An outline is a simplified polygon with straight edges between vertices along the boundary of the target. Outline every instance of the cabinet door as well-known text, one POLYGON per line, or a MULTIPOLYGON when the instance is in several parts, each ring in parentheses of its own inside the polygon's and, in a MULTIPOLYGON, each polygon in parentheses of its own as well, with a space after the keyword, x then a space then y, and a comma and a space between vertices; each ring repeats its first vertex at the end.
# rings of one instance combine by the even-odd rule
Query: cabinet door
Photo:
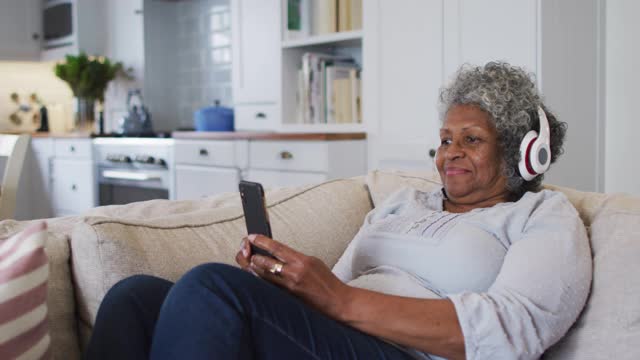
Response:
POLYGON ((0 13, 0 60, 39 60, 40 56, 41 44, 40 39, 41 35, 41 24, 42 0, 14 0, 12 1, 3 1, 0 13))
POLYGON ((442 20, 443 0, 408 0, 388 1, 379 0, 377 6, 368 3, 363 9, 364 49, 363 60, 365 111, 364 115, 365 119, 376 119, 370 128, 369 137, 370 168, 398 168, 421 169, 432 166, 428 154, 429 149, 437 146, 439 137, 438 97, 443 78, 442 65, 443 18, 442 20))
POLYGON ((222 168, 186 165, 176 165, 176 199, 181 200, 194 199, 226 192, 234 192, 238 190, 238 184, 240 180, 240 174, 238 169, 232 168, 222 168))
POLYGON ((95 180, 92 160, 87 160, 54 159, 52 163, 52 197, 55 216, 59 216, 59 214, 79 214, 95 206, 95 180))
POLYGON ((279 102, 279 91, 281 38, 280 33, 280 0, 231 0, 232 22, 232 37, 233 59, 232 63, 233 99, 235 104, 250 103, 279 102))
POLYGON ((537 22, 538 6, 539 0, 486 0, 482 1, 470 0, 444 1, 444 13, 445 25, 444 40, 445 54, 444 61, 446 78, 453 74, 459 66, 465 63, 480 65, 497 60, 506 61, 513 65, 521 66, 532 72, 537 72, 538 26, 537 22))

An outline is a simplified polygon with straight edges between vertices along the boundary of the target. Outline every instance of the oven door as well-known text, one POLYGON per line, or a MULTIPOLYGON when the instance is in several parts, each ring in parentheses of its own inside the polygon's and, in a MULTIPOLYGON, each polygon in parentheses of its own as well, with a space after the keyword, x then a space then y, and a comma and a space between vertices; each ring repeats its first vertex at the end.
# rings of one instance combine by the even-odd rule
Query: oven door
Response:
POLYGON ((137 169, 99 168, 98 180, 99 192, 99 205, 114 205, 156 199, 169 199, 169 171, 165 170, 137 169))

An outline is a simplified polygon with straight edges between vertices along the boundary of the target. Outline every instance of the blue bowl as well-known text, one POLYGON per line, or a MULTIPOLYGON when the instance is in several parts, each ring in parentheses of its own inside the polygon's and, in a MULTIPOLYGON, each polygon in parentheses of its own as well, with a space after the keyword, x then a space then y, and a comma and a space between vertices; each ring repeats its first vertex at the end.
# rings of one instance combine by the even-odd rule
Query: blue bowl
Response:
POLYGON ((233 109, 220 106, 212 106, 203 108, 194 112, 194 126, 197 131, 234 131, 234 114, 233 109))

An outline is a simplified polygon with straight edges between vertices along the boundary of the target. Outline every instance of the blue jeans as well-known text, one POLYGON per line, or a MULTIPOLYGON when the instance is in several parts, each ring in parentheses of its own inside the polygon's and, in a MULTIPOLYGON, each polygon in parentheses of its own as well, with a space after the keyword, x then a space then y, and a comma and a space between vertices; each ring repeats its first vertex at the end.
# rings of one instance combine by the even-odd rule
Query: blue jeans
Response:
POLYGON ((308 306, 296 297, 274 285, 232 266, 221 264, 204 264, 196 267, 187 273, 175 284, 155 277, 138 275, 120 281, 106 295, 99 309, 92 336, 85 355, 85 359, 276 359, 412 359, 409 355, 387 343, 334 320, 308 306))

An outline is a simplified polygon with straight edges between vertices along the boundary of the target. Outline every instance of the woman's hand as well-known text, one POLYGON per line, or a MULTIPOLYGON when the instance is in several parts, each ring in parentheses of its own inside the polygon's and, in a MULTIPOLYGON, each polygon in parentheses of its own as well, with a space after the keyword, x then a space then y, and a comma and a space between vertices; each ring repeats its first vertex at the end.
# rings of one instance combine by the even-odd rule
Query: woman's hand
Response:
POLYGON ((336 319, 340 319, 348 303, 350 287, 345 284, 333 274, 329 268, 318 258, 304 255, 277 241, 261 235, 250 235, 243 239, 240 250, 236 256, 236 260, 242 268, 252 272, 265 279, 285 288, 322 312, 336 319), (275 258, 258 255, 251 255, 250 243, 271 253, 275 258), (277 264, 282 264, 282 270, 278 273, 271 272, 277 264))

